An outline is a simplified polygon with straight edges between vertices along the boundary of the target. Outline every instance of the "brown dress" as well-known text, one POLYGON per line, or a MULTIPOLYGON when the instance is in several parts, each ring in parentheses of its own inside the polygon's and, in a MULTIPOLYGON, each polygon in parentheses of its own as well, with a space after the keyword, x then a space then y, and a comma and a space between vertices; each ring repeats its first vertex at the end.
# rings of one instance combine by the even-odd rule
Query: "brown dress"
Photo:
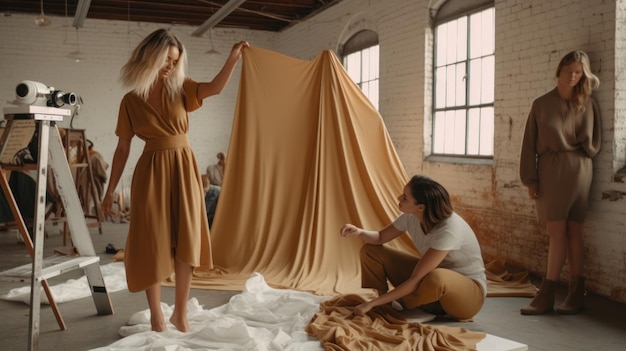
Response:
POLYGON ((125 265, 129 291, 140 291, 160 282, 171 275, 174 270, 174 257, 196 267, 200 266, 212 268, 212 260, 207 219, 203 195, 203 188, 195 157, 187 140, 188 126, 188 113, 200 107, 203 101, 197 99, 198 82, 188 79, 184 83, 184 96, 177 96, 174 100, 170 99, 165 88, 161 91, 162 115, 158 114, 149 103, 133 92, 126 94, 121 103, 116 132, 119 137, 131 138, 135 135, 146 142, 133 174, 131 189, 131 217, 125 251, 125 265))
POLYGON ((600 112, 597 104, 591 96, 586 103, 584 111, 580 112, 568 109, 565 101, 561 99, 557 88, 536 99, 533 103, 527 122, 522 145, 520 161, 520 177, 524 186, 538 185, 538 197, 536 205, 538 219, 542 221, 551 221, 568 220, 581 222, 585 220, 593 171, 592 159, 600 150, 601 138, 600 112))

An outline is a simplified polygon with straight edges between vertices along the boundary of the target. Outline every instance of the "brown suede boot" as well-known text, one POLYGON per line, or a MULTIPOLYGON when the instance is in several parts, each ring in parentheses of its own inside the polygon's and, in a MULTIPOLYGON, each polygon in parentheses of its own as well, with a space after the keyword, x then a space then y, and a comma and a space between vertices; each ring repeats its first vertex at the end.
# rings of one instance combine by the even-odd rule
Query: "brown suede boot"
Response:
POLYGON ((584 286, 584 278, 575 276, 571 277, 569 285, 569 291, 567 296, 563 303, 557 308, 557 312, 563 314, 577 314, 581 312, 585 307, 584 300, 585 293, 584 286))
POLYGON ((553 310, 555 289, 557 284, 557 282, 548 279, 544 279, 542 283, 541 287, 529 305, 520 309, 521 315, 535 315, 544 314, 553 310))

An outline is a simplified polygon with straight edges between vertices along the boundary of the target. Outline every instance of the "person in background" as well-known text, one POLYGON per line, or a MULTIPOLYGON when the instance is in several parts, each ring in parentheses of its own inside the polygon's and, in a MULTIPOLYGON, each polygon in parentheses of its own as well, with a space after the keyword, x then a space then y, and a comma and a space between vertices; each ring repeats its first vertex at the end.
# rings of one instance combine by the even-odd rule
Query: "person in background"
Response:
POLYGON ((205 205, 207 213, 209 228, 211 228, 214 219, 218 201, 221 190, 220 186, 210 184, 208 175, 204 174, 202 177, 202 181, 204 189, 204 193, 205 205))
POLYGON ((207 166, 207 175, 209 176, 209 180, 210 184, 214 185, 221 186, 223 178, 226 161, 226 157, 225 157, 224 153, 220 152, 217 155, 218 163, 207 166))
POLYGON ((446 314, 459 320, 469 320, 479 312, 485 300, 487 288, 485 270, 479 243, 473 231, 463 218, 454 212, 447 190, 441 185, 428 177, 416 175, 412 177, 398 198, 401 215, 392 223, 378 231, 361 229, 352 224, 345 224, 340 231, 342 237, 358 236, 365 243, 360 252, 362 275, 362 288, 374 288, 378 293, 378 297, 355 307, 355 315, 362 316, 376 306, 401 303, 402 307, 411 308, 420 308, 426 312, 439 315, 446 314), (421 258, 405 252, 382 245, 400 236, 407 231, 420 254, 421 258), (394 290, 388 291, 388 281, 393 285, 394 290))
MULTIPOLYGON (((94 149, 94 144, 91 140, 87 139, 88 151, 88 158, 89 156, 98 199, 98 204, 102 199, 104 191, 104 184, 106 184, 108 177, 107 171, 109 166, 106 162, 103 157, 99 152, 94 149)), ((88 184, 87 173, 81 172, 81 178, 78 183, 84 184, 88 184)), ((84 198, 88 198, 86 193, 84 193, 84 198)), ((88 207, 91 209, 93 207, 88 207)))
POLYGON ((530 198, 535 200, 538 220, 545 223, 549 239, 547 272, 539 290, 528 306, 521 308, 521 314, 528 315, 543 314, 553 310, 555 289, 567 256, 569 262, 570 274, 569 292, 564 302, 557 308, 557 312, 564 314, 575 314, 584 310, 583 245, 583 223, 586 217, 593 170, 592 158, 599 152, 601 141, 600 113, 597 103, 590 94, 599 86, 599 80, 591 71, 589 58, 584 51, 572 51, 562 58, 556 70, 557 86, 533 102, 526 124, 520 155, 520 179, 527 188, 530 198))
POLYGON ((206 175, 209 183, 205 188, 205 203, 209 223, 209 227, 211 227, 214 219, 221 190, 222 181, 223 179, 226 160, 225 154, 220 151, 217 155, 218 162, 207 167, 206 175))
POLYGON ((202 196, 203 190, 196 160, 188 141, 188 113, 200 107, 204 99, 210 96, 220 94, 229 81, 243 50, 250 45, 245 40, 235 44, 220 71, 211 82, 198 82, 186 77, 187 52, 181 41, 170 30, 160 29, 150 34, 140 42, 121 71, 121 82, 131 90, 121 100, 116 130, 118 141, 112 162, 110 179, 102 205, 105 213, 112 215, 113 194, 121 177, 130 152, 131 140, 135 135, 145 141, 144 151, 136 163, 131 186, 131 216, 125 250, 125 263, 128 287, 130 292, 145 291, 151 315, 151 329, 158 332, 167 330, 167 326, 161 307, 161 282, 175 271, 175 306, 169 322, 182 332, 190 331, 187 316, 187 307, 193 268, 199 266, 212 267, 208 224, 202 196))

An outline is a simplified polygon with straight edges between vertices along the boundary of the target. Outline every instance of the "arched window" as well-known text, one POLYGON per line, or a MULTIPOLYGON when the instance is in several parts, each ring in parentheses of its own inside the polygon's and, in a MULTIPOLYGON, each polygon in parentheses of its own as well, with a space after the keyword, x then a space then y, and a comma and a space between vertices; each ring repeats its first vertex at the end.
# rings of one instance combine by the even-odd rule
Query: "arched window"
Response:
POLYGON ((341 52, 344 67, 352 79, 362 90, 376 109, 378 109, 379 95, 379 52, 378 37, 377 33, 370 30, 362 30, 351 37, 343 46, 341 52))
POLYGON ((493 157, 494 145, 494 88, 495 66, 495 9, 492 1, 479 0, 463 1, 446 1, 435 17, 435 28, 433 96, 432 151, 433 155, 480 157, 493 157))

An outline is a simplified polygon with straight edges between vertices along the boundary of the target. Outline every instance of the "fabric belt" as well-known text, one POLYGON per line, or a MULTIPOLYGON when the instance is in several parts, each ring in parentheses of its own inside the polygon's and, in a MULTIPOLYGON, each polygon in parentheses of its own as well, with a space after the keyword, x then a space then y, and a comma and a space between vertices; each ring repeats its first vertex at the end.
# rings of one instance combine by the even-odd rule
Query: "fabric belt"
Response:
POLYGON ((146 140, 143 152, 151 152, 160 150, 176 148, 180 148, 189 146, 188 138, 186 134, 177 135, 159 138, 146 140))
POLYGON ((583 154, 585 153, 579 148, 580 149, 569 150, 565 150, 559 151, 549 150, 539 156, 539 158, 541 158, 545 156, 547 156, 551 157, 551 160, 554 165, 557 165, 559 162, 559 157, 561 153, 577 152, 583 154))

